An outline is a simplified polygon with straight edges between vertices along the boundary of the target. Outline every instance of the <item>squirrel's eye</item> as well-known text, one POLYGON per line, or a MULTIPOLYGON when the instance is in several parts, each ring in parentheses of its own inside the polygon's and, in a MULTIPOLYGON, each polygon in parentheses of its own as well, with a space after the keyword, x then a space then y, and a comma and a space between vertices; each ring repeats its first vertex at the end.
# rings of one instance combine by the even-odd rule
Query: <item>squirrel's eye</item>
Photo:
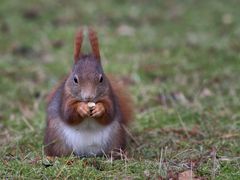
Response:
POLYGON ((75 75, 73 79, 74 83, 76 83, 77 85, 78 81, 78 77, 75 75))
POLYGON ((99 82, 101 83, 103 80, 103 76, 101 74, 99 77, 99 82))

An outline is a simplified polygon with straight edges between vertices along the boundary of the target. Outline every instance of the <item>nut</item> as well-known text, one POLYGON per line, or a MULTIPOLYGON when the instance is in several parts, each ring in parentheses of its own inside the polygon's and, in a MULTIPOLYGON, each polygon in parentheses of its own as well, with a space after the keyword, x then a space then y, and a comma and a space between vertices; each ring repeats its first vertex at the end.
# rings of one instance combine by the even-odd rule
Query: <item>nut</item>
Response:
POLYGON ((88 104, 87 104, 90 110, 92 110, 95 106, 96 104, 93 102, 88 102, 88 104))

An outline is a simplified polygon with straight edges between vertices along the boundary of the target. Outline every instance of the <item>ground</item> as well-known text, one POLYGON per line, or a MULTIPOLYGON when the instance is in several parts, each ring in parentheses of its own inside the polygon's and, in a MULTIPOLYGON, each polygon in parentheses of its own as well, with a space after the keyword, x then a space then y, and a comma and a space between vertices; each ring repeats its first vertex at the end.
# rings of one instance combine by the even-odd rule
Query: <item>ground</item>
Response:
POLYGON ((2 0, 0 4, 0 177, 31 179, 75 178, 84 179, 118 178, 137 179, 176 178, 182 176, 184 172, 190 172, 200 179, 240 179, 240 174, 240 66, 240 20, 239 1, 235 0, 226 1, 222 0, 203 1, 193 0, 149 1, 145 0, 117 1, 50 1, 32 1, 2 0), (102 62, 106 73, 115 74, 129 90, 134 101, 135 115, 135 121, 128 129, 129 133, 128 154, 121 159, 113 161, 109 158, 77 158, 72 156, 63 158, 49 158, 44 155, 42 142, 45 124, 45 98, 48 93, 60 79, 70 71, 73 61, 73 38, 78 27, 84 25, 91 25, 98 31, 101 48, 102 62))

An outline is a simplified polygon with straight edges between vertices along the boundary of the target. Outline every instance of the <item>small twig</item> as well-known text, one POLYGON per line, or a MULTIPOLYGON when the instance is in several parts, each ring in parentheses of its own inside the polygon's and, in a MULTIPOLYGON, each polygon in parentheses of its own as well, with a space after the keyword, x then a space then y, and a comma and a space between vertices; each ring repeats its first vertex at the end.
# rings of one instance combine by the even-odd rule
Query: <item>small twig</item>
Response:
POLYGON ((102 148, 101 151, 106 159, 110 158, 108 156, 102 148))
POLYGON ((191 161, 190 167, 191 173, 190 180, 193 180, 193 170, 192 163, 191 161))
POLYGON ((124 124, 123 126, 122 124, 122 126, 125 131, 134 142, 137 146, 140 146, 140 144, 137 140, 131 133, 124 124))
POLYGON ((161 171, 163 158, 163 149, 161 148, 160 156, 159 167, 159 174, 161 171))
POLYGON ((187 149, 183 151, 178 153, 179 154, 174 155, 171 159, 173 159, 177 158, 181 155, 187 152, 189 152, 189 153, 193 151, 192 149, 187 149))
POLYGON ((221 157, 217 160, 222 161, 236 161, 240 160, 240 157, 233 157, 231 158, 223 156, 224 157, 221 157))
POLYGON ((22 117, 22 118, 25 123, 29 128, 32 132, 33 131, 35 130, 33 127, 28 121, 25 117, 22 117))
POLYGON ((216 150, 217 149, 213 148, 211 154, 213 162, 212 172, 211 175, 211 179, 215 179, 216 172, 216 168, 217 164, 216 165, 217 161, 216 163, 217 159, 216 154, 216 150))
POLYGON ((187 130, 187 128, 181 117, 179 113, 177 111, 178 118, 183 128, 185 135, 186 133, 187 138, 190 138, 190 136, 187 130))

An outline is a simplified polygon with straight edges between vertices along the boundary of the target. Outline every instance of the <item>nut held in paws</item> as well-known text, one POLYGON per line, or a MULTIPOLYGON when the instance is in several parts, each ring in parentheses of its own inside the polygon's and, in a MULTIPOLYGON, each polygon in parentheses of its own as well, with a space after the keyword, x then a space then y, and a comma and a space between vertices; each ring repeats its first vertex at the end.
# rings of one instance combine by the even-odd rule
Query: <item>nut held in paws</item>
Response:
POLYGON ((88 102, 88 104, 87 104, 90 110, 94 108, 96 104, 93 102, 88 102))

